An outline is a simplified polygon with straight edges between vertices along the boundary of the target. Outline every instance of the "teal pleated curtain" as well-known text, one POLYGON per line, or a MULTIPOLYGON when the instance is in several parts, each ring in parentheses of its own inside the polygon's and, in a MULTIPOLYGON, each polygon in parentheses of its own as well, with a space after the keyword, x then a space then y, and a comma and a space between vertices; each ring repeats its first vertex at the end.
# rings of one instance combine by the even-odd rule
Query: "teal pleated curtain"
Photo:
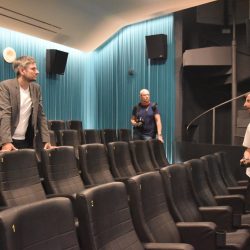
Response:
MULTIPOLYGON (((172 144, 174 135, 175 83, 174 60, 173 15, 167 16, 124 27, 93 53, 86 53, 61 45, 9 30, 0 28, 0 50, 2 51, 7 47, 11 47, 16 50, 17 56, 28 55, 35 57, 40 73, 38 78, 43 94, 43 98, 44 108, 48 119, 60 119, 64 120, 75 119, 81 119, 85 128, 94 128, 98 129, 107 128, 131 128, 130 123, 130 119, 132 108, 139 100, 139 91, 143 88, 148 88, 151 92, 151 99, 158 103, 162 118, 164 136, 169 160, 171 161, 173 151, 172 144), (168 45, 168 57, 166 62, 161 64, 151 64, 146 55, 145 35, 166 34, 168 45), (46 75, 46 49, 55 49, 64 51, 69 53, 65 74, 50 76, 46 75), (128 74, 129 71, 134 73, 132 75, 128 74)), ((15 77, 10 64, 7 63, 0 59, 0 81, 10 78, 15 77)))
MULTIPOLYGON (((65 120, 70 119, 84 119, 85 118, 82 112, 81 104, 83 97, 84 74, 85 58, 86 54, 82 52, 65 46, 50 42, 20 33, 5 29, 0 28, 0 51, 3 51, 5 47, 10 47, 14 48, 17 54, 17 57, 24 55, 32 56, 36 59, 38 68, 40 72, 37 81, 41 86, 43 97, 44 108, 48 119, 61 119, 65 120), (46 73, 46 49, 55 49, 64 51, 69 53, 65 73, 64 75, 58 75, 48 76, 46 73)), ((1 57, 0 64, 0 81, 10 78, 14 78, 15 75, 10 64, 6 63, 1 57)), ((87 86, 88 82, 86 82, 87 86)))
POLYGON ((151 93, 151 100, 157 102, 161 114, 163 126, 163 133, 166 145, 168 158, 172 162, 175 121, 174 119, 175 109, 175 50, 174 43, 173 16, 169 15, 163 17, 128 26, 122 29, 101 47, 95 53, 94 59, 96 83, 97 88, 98 118, 97 123, 99 129, 106 128, 131 128, 130 119, 133 106, 139 102, 139 93, 140 89, 145 88, 149 89, 151 93), (154 64, 147 57, 145 35, 166 34, 167 36, 168 53, 166 62, 154 64))

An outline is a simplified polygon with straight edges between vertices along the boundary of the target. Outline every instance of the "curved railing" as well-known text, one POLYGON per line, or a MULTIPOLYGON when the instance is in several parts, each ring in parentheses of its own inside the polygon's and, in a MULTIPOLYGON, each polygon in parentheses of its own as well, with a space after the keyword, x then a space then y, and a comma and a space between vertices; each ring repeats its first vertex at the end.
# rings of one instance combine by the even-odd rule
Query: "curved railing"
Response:
POLYGON ((199 118, 212 111, 213 112, 212 119, 212 144, 215 144, 215 115, 216 109, 229 103, 233 101, 243 97, 244 96, 245 96, 249 93, 249 91, 245 93, 236 97, 219 104, 211 108, 197 116, 193 119, 192 118, 191 122, 187 125, 186 130, 188 132, 190 127, 193 123, 195 121, 199 119, 199 118))

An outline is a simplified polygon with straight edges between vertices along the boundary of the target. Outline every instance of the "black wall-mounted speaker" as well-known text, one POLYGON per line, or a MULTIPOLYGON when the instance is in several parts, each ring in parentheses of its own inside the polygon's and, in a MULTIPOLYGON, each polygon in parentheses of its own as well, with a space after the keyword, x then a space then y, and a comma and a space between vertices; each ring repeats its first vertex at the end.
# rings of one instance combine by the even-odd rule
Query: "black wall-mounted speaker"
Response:
POLYGON ((46 52, 46 73, 49 74, 64 74, 68 56, 68 53, 54 49, 47 49, 46 52))
POLYGON ((154 35, 146 36, 146 40, 147 54, 149 59, 166 59, 167 57, 167 35, 163 34, 156 34, 158 35, 154 35))

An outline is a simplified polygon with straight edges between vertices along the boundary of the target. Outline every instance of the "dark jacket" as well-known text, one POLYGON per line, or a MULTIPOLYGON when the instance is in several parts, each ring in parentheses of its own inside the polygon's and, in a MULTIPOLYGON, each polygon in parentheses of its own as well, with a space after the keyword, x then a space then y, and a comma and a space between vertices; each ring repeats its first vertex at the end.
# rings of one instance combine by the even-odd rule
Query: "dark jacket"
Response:
MULTIPOLYGON (((0 146, 5 143, 12 142, 12 137, 19 122, 20 106, 20 88, 16 77, 13 79, 5 80, 0 83, 0 146)), ((50 140, 47 124, 47 120, 43 111, 42 102, 42 98, 39 84, 31 82, 29 87, 30 89, 30 94, 32 102, 32 111, 30 123, 32 129, 33 139, 33 146, 35 143, 35 137, 39 131, 43 143, 51 141, 50 140)))

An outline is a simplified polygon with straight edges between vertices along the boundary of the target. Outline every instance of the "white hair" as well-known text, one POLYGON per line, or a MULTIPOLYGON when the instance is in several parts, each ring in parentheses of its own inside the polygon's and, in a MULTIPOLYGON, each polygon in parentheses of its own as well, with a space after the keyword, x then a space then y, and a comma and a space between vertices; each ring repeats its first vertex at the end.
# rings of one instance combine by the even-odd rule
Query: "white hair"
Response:
POLYGON ((140 91, 140 95, 141 95, 145 92, 146 92, 150 93, 148 89, 141 89, 140 91))

